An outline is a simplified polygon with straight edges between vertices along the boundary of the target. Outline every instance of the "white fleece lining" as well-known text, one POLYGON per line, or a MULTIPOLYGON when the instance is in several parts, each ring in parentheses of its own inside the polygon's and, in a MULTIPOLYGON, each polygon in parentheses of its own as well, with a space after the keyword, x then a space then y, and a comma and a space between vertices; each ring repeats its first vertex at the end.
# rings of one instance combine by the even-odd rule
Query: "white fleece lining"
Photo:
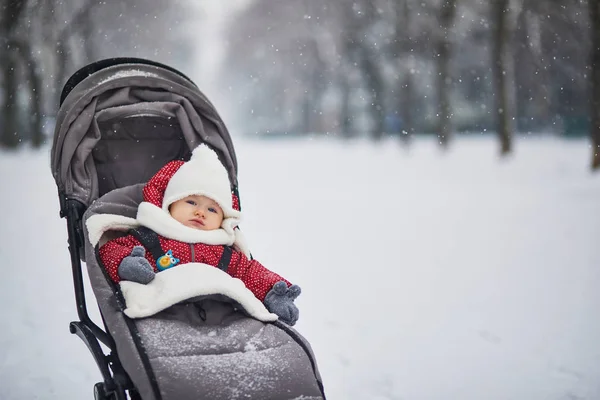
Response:
POLYGON ((235 234, 233 228, 237 224, 237 220, 229 218, 224 221, 221 228, 216 230, 206 231, 187 227, 176 220, 167 212, 149 202, 141 202, 138 208, 137 217, 137 221, 141 224, 151 229, 161 236, 188 243, 203 243, 211 245, 232 245, 235 240, 235 234))
POLYGON ((100 241, 104 233, 110 230, 123 231, 125 232, 141 225, 136 219, 119 215, 109 214, 96 214, 87 219, 86 226, 88 233, 88 238, 92 246, 96 246, 100 241))
POLYGON ((153 230, 160 235, 167 238, 189 243, 203 243, 211 245, 233 245, 250 259, 250 252, 245 237, 239 229, 233 229, 239 221, 233 218, 226 219, 223 224, 225 228, 212 231, 204 231, 186 227, 175 220, 169 215, 164 215, 163 210, 149 203, 140 203, 140 207, 145 209, 141 214, 143 220, 112 214, 96 214, 87 219, 86 226, 90 243, 95 247, 101 240, 105 232, 112 230, 125 232, 143 225, 153 230), (150 205, 142 207, 143 204, 150 205))
POLYGON ((184 300, 203 295, 222 294, 239 303, 249 315, 258 320, 266 322, 277 320, 277 315, 269 312, 264 306, 243 283, 240 279, 234 278, 217 268, 206 264, 196 263, 187 263, 158 273, 150 283, 146 285, 128 281, 121 281, 120 285, 127 307, 124 312, 129 318, 139 318, 148 317, 184 300))

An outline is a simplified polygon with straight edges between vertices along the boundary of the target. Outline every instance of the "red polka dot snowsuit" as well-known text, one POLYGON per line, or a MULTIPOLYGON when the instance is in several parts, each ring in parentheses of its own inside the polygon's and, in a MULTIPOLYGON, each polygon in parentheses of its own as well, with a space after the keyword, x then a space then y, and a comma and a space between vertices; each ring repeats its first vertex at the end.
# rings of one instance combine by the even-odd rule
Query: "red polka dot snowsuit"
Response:
MULTIPOLYGON (((288 287, 292 284, 275 273, 269 270, 255 260, 250 260, 241 252, 234 250, 226 272, 233 277, 241 280, 245 285, 259 300, 263 301, 266 295, 276 282, 285 281, 288 287)), ((161 246, 164 251, 172 250, 174 256, 180 260, 179 265, 191 262, 204 263, 216 267, 224 250, 224 245, 209 245, 202 243, 191 244, 158 235, 161 246)), ((131 235, 109 241, 100 248, 99 255, 111 279, 117 284, 120 280, 118 273, 118 268, 122 260, 131 253, 134 246, 142 244, 131 235)), ((183 161, 172 161, 159 170, 145 186, 143 192, 145 201, 161 207, 167 185, 170 179, 184 163, 183 161)), ((146 258, 157 272, 156 261, 146 248, 146 258)), ((232 206, 239 211, 239 199, 233 194, 232 199, 232 206)))
MULTIPOLYGON (((229 265, 226 272, 233 277, 240 279, 245 285, 262 302, 268 292, 276 282, 284 280, 290 287, 289 282, 277 274, 269 270, 255 260, 250 260, 241 252, 233 251, 229 265)), ((174 256, 180 260, 179 265, 191 262, 203 263, 217 267, 225 246, 220 245, 207 245, 202 243, 190 244, 158 236, 163 251, 172 250, 174 256)), ((142 244, 131 235, 111 240, 101 247, 99 251, 100 257, 111 279, 117 284, 120 280, 117 270, 122 260, 131 253, 134 246, 142 244)), ((156 262, 148 250, 145 257, 158 273, 156 262)))

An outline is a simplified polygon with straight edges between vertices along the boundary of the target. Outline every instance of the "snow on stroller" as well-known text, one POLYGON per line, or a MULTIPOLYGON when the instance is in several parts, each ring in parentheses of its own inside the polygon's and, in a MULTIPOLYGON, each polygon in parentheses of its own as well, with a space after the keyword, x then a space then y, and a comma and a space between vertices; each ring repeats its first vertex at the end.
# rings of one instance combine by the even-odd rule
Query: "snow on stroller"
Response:
POLYGON ((99 242, 119 233, 107 232, 100 238, 90 236, 84 223, 93 216, 108 214, 135 217, 137 206, 142 200, 142 185, 166 163, 175 159, 188 160, 193 148, 203 143, 215 150, 228 172, 233 192, 237 197, 237 161, 229 133, 213 106, 190 79, 175 69, 152 61, 134 58, 119 58, 99 61, 82 68, 69 79, 62 91, 51 156, 51 169, 58 187, 61 217, 66 217, 76 300, 79 321, 70 322, 70 331, 80 337, 90 350, 104 379, 93 387, 95 399, 126 399, 163 400, 252 398, 257 399, 324 399, 325 395, 315 359, 309 343, 296 331, 282 322, 265 317, 266 310, 254 309, 239 299, 216 293, 205 293, 177 301, 167 308, 144 318, 131 318, 126 315, 127 304, 120 287, 110 280, 98 259, 99 242), (92 321, 87 312, 81 260, 86 262, 89 277, 102 317, 103 329, 92 321))

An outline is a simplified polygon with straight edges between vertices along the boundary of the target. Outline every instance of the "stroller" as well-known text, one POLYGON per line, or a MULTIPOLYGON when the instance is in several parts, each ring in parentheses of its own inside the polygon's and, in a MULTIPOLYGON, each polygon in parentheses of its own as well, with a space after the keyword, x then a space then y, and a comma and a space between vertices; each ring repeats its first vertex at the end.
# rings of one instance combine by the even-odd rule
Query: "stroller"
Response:
POLYGON ((95 62, 77 71, 66 83, 61 94, 51 154, 51 169, 58 187, 61 217, 66 217, 76 302, 79 320, 70 323, 70 331, 82 339, 89 349, 103 377, 94 387, 95 400, 113 399, 175 400, 196 399, 325 399, 325 394, 315 358, 309 343, 293 328, 268 316, 261 303, 248 305, 243 299, 229 297, 226 293, 196 293, 189 298, 177 299, 167 308, 139 316, 127 316, 127 301, 120 286, 111 281, 99 260, 98 250, 102 242, 124 233, 112 230, 90 235, 85 223, 91 218, 104 215, 118 215, 124 218, 135 218, 137 206, 143 199, 142 190, 145 182, 171 160, 188 160, 193 149, 204 143, 215 151, 228 172, 233 194, 239 199, 237 187, 237 160, 230 135, 214 107, 189 78, 173 68, 156 62, 137 58, 115 58, 95 62), (88 276, 100 310, 103 328, 93 321, 87 313, 81 260, 86 263, 88 276))

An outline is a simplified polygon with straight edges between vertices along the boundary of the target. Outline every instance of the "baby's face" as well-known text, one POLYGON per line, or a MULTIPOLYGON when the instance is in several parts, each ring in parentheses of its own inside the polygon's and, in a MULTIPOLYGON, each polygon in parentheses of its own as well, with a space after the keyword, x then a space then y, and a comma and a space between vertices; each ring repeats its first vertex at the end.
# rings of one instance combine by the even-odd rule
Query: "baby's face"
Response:
POLYGON ((214 201, 208 197, 197 195, 191 195, 175 202, 170 205, 169 209, 170 213, 173 218, 184 225, 191 228, 203 230, 212 230, 220 228, 224 217, 221 207, 214 201))

